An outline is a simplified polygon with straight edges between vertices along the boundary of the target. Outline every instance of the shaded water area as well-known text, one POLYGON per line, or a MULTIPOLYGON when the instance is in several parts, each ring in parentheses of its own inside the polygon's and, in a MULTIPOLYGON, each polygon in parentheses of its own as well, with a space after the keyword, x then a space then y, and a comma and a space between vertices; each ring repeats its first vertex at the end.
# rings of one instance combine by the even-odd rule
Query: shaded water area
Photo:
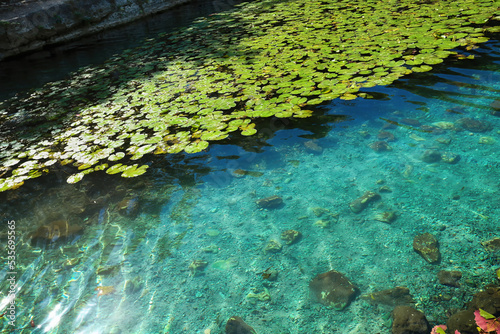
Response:
MULTIPOLYGON (((491 41, 472 51, 476 60, 447 60, 431 72, 411 75, 388 86, 364 89, 370 98, 349 101, 335 100, 316 108, 314 116, 300 120, 269 118, 259 122, 257 135, 246 137, 237 136, 212 144, 202 153, 144 157, 143 162, 151 165, 146 174, 129 180, 95 172, 74 185, 67 184, 65 171, 29 181, 18 189, 0 194, 0 214, 6 226, 0 231, 3 243, 7 243, 7 222, 15 221, 17 266, 16 323, 22 333, 222 333, 228 317, 239 315, 259 333, 390 333, 391 313, 397 301, 389 305, 372 303, 366 294, 399 286, 410 288, 414 307, 424 312, 431 324, 442 323, 486 284, 495 281, 499 255, 481 244, 498 236, 498 153, 500 121, 491 104, 500 97, 500 41, 491 41), (333 269, 345 274, 360 292, 343 311, 332 310, 312 300, 308 284, 316 275, 333 269), (430 265, 413 248, 414 237, 429 232, 439 240, 441 259, 430 265), (438 284, 437 273, 441 270, 454 270, 463 273, 458 288, 438 284), (368 190, 380 197, 355 214, 351 204, 368 190), (303 235, 292 243, 284 238, 291 229, 303 235), (32 319, 37 328, 28 326, 32 319)), ((9 267, 0 271, 2 297, 9 291, 9 267)), ((6 309, 9 300, 3 297, 0 309, 6 309)), ((6 320, 0 329, 11 329, 6 320)), ((0 257, 7 264, 6 251, 0 257)))
POLYGON ((136 47, 142 43, 144 39, 156 37, 161 32, 169 32, 179 27, 186 26, 196 18, 227 10, 242 2, 241 0, 193 0, 188 3, 177 6, 167 11, 121 26, 82 38, 70 43, 46 47, 42 50, 10 58, 0 63, 0 101, 22 91, 39 87, 47 82, 59 80, 66 78, 70 72, 76 71, 80 68, 85 66, 99 64, 126 49, 136 47))

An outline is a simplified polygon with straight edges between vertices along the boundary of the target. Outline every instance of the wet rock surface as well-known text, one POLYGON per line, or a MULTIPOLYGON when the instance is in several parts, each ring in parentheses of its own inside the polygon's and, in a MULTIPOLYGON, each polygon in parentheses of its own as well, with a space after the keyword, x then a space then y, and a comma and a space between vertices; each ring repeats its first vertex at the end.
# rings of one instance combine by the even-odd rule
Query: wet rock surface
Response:
POLYGON ((359 213, 365 209, 368 205, 368 204, 381 198, 382 197, 378 194, 372 191, 366 191, 362 196, 356 199, 349 204, 351 211, 355 213, 359 213))
POLYGON ((429 233, 425 233, 420 235, 415 236, 413 243, 413 249, 424 258, 427 262, 432 263, 437 263, 440 259, 439 243, 435 236, 429 233))
POLYGON ((225 334, 256 334, 256 332, 252 327, 245 323, 245 322, 241 317, 237 316, 232 316, 227 322, 225 328, 225 334))
POLYGON ((424 314, 420 311, 408 306, 396 306, 392 313, 393 317, 392 334, 428 334, 430 331, 430 327, 424 314))
POLYGON ((397 287, 385 290, 373 292, 371 293, 362 295, 360 298, 365 300, 373 304, 382 304, 392 306, 413 304, 414 302, 413 298, 410 293, 409 288, 399 286, 397 287))
POLYGON ((43 0, 41 1, 14 1, 0 8, 0 21, 4 24, 0 24, 0 59, 29 51, 40 49, 46 45, 65 42, 100 31, 136 20, 143 17, 166 10, 180 4, 189 2, 189 0, 153 0, 149 1, 133 0, 126 1, 122 0, 43 0))
POLYGON ((349 281, 347 277, 341 273, 334 270, 317 275, 309 284, 310 291, 316 300, 323 305, 331 307, 337 310, 341 310, 348 306, 349 304, 354 298, 358 291, 357 287, 349 281))
POLYGON ((269 209, 274 209, 280 207, 283 203, 283 201, 281 197, 276 195, 272 196, 257 200, 256 203, 260 208, 269 209))
POLYGON ((459 281, 462 277, 462 273, 459 271, 450 271, 442 270, 438 272, 437 276, 440 284, 452 287, 458 287, 460 286, 459 281))

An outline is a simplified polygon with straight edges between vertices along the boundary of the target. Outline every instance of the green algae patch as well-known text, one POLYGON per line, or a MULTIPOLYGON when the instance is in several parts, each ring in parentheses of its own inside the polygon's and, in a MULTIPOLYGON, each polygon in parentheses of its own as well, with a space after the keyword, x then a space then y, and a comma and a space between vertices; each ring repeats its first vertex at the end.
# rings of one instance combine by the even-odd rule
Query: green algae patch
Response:
POLYGON ((69 183, 79 182, 84 175, 99 171, 133 178, 145 173, 148 166, 139 162, 146 154, 194 153, 206 150, 211 142, 224 139, 236 132, 249 137, 258 131, 255 120, 264 117, 295 118, 310 117, 311 107, 336 98, 351 100, 363 95, 361 89, 391 83, 403 76, 416 72, 428 71, 451 55, 462 58, 455 49, 459 47, 472 48, 488 40, 488 34, 500 31, 498 24, 500 2, 489 0, 429 1, 332 1, 278 1, 268 0, 242 4, 234 10, 196 20, 192 25, 147 41, 141 47, 123 52, 101 65, 84 68, 66 80, 50 83, 39 89, 0 103, 0 191, 17 188, 27 180, 37 177, 62 165, 73 170, 68 178, 69 183))

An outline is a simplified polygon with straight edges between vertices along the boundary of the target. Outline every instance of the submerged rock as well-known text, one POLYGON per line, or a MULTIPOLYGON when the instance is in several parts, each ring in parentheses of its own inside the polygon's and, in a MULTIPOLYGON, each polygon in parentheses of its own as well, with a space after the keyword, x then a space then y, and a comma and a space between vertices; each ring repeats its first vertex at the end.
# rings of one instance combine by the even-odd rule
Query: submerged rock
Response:
POLYGON ((196 259, 190 264, 188 268, 190 271, 191 276, 196 276, 202 273, 203 270, 207 267, 208 263, 207 261, 196 259))
POLYGON ((375 214, 374 218, 375 220, 387 223, 392 223, 397 217, 396 213, 392 211, 385 211, 387 212, 382 212, 375 214))
POLYGON ((413 243, 413 249, 424 258, 427 262, 432 263, 437 263, 440 259, 440 254, 438 240, 431 233, 425 233, 420 235, 415 236, 413 243))
POLYGON ((366 191, 362 196, 356 199, 349 204, 351 211, 355 213, 359 213, 365 209, 369 203, 370 203, 381 198, 382 197, 378 194, 374 192, 370 191, 366 191))
POLYGON ((384 141, 377 141, 370 144, 370 148, 376 152, 381 152, 390 151, 393 149, 384 141))
POLYGON ((325 273, 319 274, 309 283, 309 287, 314 298, 320 303, 327 306, 332 307, 337 310, 341 310, 348 306, 355 296, 358 291, 357 287, 353 284, 341 273, 334 270, 325 273))
POLYGON ((225 334, 256 334, 256 332, 252 327, 245 323, 243 319, 241 317, 237 316, 232 316, 227 322, 225 328, 225 334))
POLYGON ((422 312, 417 310, 412 307, 408 306, 396 306, 392 313, 393 319, 392 330, 392 334, 428 334, 430 331, 430 327, 425 316, 422 312))
POLYGON ((435 150, 427 150, 422 154, 421 159, 422 161, 428 163, 433 163, 437 162, 441 160, 441 153, 435 150))
POLYGON ((499 251, 500 249, 500 238, 495 238, 482 242, 481 243, 483 247, 485 247, 486 250, 491 251, 499 251))
POLYGON ((282 246, 278 241, 274 240, 270 240, 267 244, 265 248, 264 247, 264 252, 269 253, 277 253, 282 250, 282 246))
POLYGON ((304 142, 304 145, 307 150, 307 151, 315 153, 319 153, 318 154, 323 152, 323 148, 317 144, 317 142, 313 140, 308 141, 304 142))
POLYGON ((395 136, 390 132, 388 131, 379 131, 377 138, 382 140, 393 141, 395 140, 395 136))
POLYGON ((456 125, 468 131, 477 133, 484 132, 491 130, 492 127, 491 124, 485 121, 481 121, 476 119, 468 118, 461 118, 455 122, 456 125))
POLYGON ((281 197, 277 195, 273 195, 256 201, 257 205, 261 208, 270 209, 274 209, 279 207, 282 205, 283 201, 281 197))
POLYGON ((460 285, 458 281, 461 279, 462 275, 463 274, 459 271, 450 271, 442 270, 438 272, 437 276, 440 284, 452 287, 459 287, 460 285))
POLYGON ((299 241, 302 236, 302 234, 298 231, 290 229, 291 230, 286 230, 281 233, 281 239, 285 241, 287 245, 289 245, 299 241))
POLYGON ((69 224, 67 220, 58 220, 50 223, 46 225, 41 226, 34 232, 30 233, 29 238, 33 240, 40 239, 49 240, 47 241, 53 242, 61 238, 65 238, 73 234, 80 232, 83 228, 78 225, 73 225, 69 224))
POLYGON ((461 158, 461 156, 457 154, 450 152, 446 152, 441 155, 441 160, 446 163, 453 164, 455 164, 459 162, 461 158))
POLYGON ((393 288, 389 289, 375 292, 363 295, 360 298, 374 304, 382 304, 392 306, 413 304, 414 302, 413 298, 410 293, 408 287, 401 287, 400 286, 393 288))

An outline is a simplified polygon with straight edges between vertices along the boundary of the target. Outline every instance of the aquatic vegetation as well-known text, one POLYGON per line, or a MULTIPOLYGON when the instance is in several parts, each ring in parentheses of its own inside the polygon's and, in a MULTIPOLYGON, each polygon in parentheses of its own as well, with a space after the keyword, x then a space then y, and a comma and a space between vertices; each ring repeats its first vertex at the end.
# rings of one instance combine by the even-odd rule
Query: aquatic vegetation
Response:
POLYGON ((68 183, 77 183, 90 173, 104 172, 130 178, 146 173, 148 166, 140 159, 149 154, 193 153, 205 150, 211 141, 221 140, 238 131, 245 137, 257 133, 256 119, 269 117, 288 118, 303 118, 312 115, 311 107, 336 98, 351 100, 359 96, 368 96, 359 89, 389 84, 403 76, 416 72, 428 71, 451 55, 467 58, 453 49, 460 47, 471 48, 488 40, 487 34, 500 31, 497 21, 498 2, 491 0, 471 0, 428 2, 401 1, 397 3, 373 1, 284 1, 264 0, 243 4, 235 10, 199 19, 190 26, 146 41, 144 46, 118 54, 102 65, 84 68, 66 80, 50 83, 37 90, 0 103, 0 164, 0 191, 17 188, 26 181, 62 167, 70 171, 68 183))

